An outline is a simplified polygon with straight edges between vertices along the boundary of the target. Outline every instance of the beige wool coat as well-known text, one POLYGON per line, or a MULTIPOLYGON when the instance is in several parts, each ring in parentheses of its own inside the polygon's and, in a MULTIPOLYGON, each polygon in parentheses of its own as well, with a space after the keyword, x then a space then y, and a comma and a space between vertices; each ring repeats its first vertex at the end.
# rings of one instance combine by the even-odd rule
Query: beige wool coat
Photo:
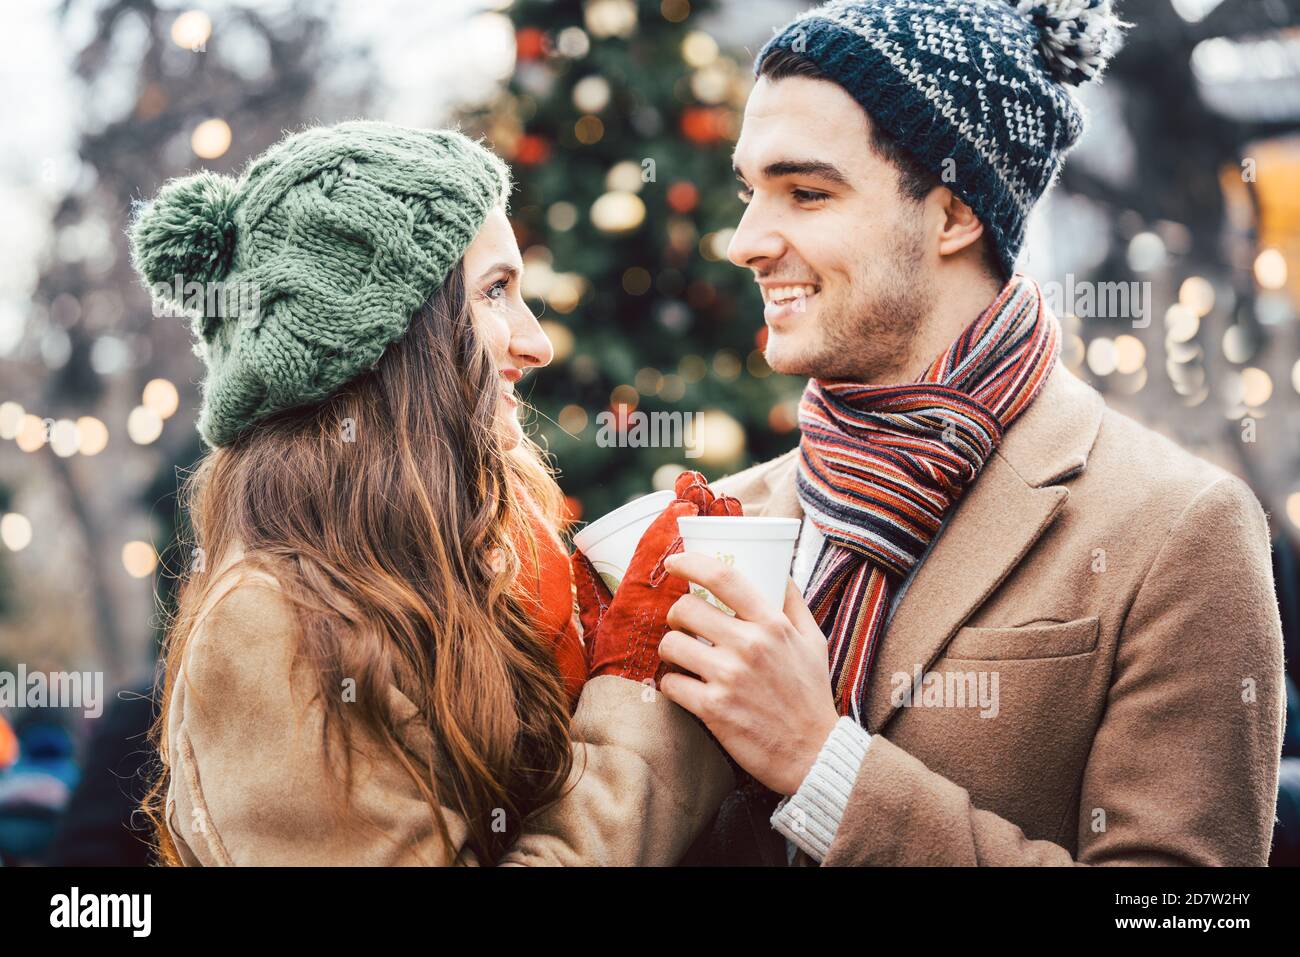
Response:
MULTIPOLYGON (((1270 539, 1263 511, 1246 484, 1105 406, 1099 394, 1058 364, 1032 405, 1014 422, 911 580, 883 636, 865 702, 872 738, 825 865, 1266 864, 1270 846, 1284 718, 1283 646, 1270 562, 1270 539), (998 710, 986 718, 979 707, 908 705, 895 682, 917 673, 998 675, 998 710)), ((796 451, 714 484, 741 499, 748 515, 799 517, 796 451)), ((754 833, 784 845, 781 837, 757 821, 754 833)))
MULTIPOLYGON (((315 684, 302 668, 291 669, 293 613, 272 577, 253 572, 212 598, 185 652, 169 710, 170 783, 166 801, 168 827, 185 865, 447 865, 430 810, 405 772, 379 749, 365 742, 354 761, 353 787, 345 794, 322 746, 322 708, 306 703, 315 684), (340 812, 338 798, 347 798, 348 810, 340 812)), ((662 696, 636 682, 609 676, 588 681, 572 723, 576 759, 569 794, 534 818, 504 863, 510 865, 666 865, 675 863, 710 818, 733 782, 727 762, 696 721, 662 696)), ((394 686, 388 697, 395 714, 415 717, 416 707, 394 686)), ((463 820, 449 809, 446 816, 456 850, 463 848, 466 830, 463 820)), ((428 731, 414 719, 408 726, 417 746, 428 745, 428 731)))

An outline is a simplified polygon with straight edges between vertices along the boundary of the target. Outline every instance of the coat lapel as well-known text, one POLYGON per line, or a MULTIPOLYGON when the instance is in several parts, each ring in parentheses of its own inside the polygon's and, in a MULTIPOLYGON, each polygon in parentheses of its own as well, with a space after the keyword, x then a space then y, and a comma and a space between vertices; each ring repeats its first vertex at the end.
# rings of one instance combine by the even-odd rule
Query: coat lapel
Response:
MULTIPOLYGON (((884 634, 866 697, 867 728, 874 733, 880 732, 896 711, 890 699, 893 673, 928 669, 967 618, 991 595, 1051 524, 1070 494, 1062 482, 1083 471, 1105 408, 1099 395, 1058 363, 1036 399, 1007 432, 1003 442, 958 505, 928 556, 916 571, 884 634)), ((744 486, 729 491, 746 501, 746 514, 780 517, 803 517, 795 485, 798 463, 798 448, 761 468, 744 486)))
POLYGON ((1063 486, 1036 488, 1027 485, 1001 458, 991 457, 913 578, 883 637, 866 696, 867 729, 876 733, 893 714, 891 676, 900 671, 912 676, 917 666, 924 674, 967 617, 988 597, 1046 529, 1069 494, 1063 486))
POLYGON ((1099 395, 1058 363, 1039 395, 1012 426, 961 501, 928 556, 915 573, 883 637, 865 701, 868 731, 880 732, 898 709, 891 700, 892 674, 928 670, 966 619, 988 598, 1049 527, 1070 494, 1061 482, 1083 471, 1105 408, 1099 395))

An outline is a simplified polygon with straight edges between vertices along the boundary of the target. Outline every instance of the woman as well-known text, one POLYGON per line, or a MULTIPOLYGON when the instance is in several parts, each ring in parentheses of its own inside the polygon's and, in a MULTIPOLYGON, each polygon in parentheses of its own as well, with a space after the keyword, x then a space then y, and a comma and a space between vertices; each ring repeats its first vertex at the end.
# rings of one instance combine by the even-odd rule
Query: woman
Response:
MULTIPOLYGON (((636 684, 674 594, 645 584, 627 590, 654 626, 637 633, 598 628, 591 608, 586 649, 575 628, 568 559, 557 536, 561 497, 538 449, 521 431, 517 385, 528 369, 548 364, 553 351, 519 292, 523 263, 504 211, 509 175, 497 157, 456 133, 356 122, 294 134, 254 161, 238 180, 206 173, 173 182, 137 214, 130 236, 136 269, 159 295, 190 296, 196 282, 215 307, 193 317, 197 353, 208 367, 198 428, 212 449, 184 484, 195 552, 166 641, 166 697, 156 732, 163 770, 148 804, 167 863, 277 863, 672 863, 717 807, 729 779, 717 750, 684 714, 636 684), (598 649, 602 665, 588 683, 588 662, 598 649), (715 786, 697 787, 703 765, 715 786)), ((663 552, 666 525, 642 545, 663 552)))

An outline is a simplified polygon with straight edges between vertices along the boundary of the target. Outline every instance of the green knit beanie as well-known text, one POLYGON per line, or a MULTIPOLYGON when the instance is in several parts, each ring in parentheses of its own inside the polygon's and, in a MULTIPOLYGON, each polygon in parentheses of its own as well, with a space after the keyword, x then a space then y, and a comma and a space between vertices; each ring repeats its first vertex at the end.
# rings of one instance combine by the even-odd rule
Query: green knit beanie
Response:
POLYGON ((134 266, 160 306, 189 315, 196 338, 194 349, 207 368, 197 429, 209 446, 227 445, 256 422, 277 411, 320 402, 378 361, 386 347, 404 334, 415 310, 440 288, 494 207, 506 200, 510 189, 508 169, 494 154, 455 131, 411 129, 379 122, 355 121, 291 134, 252 162, 238 179, 208 172, 168 181, 153 201, 138 207, 129 231, 134 266))

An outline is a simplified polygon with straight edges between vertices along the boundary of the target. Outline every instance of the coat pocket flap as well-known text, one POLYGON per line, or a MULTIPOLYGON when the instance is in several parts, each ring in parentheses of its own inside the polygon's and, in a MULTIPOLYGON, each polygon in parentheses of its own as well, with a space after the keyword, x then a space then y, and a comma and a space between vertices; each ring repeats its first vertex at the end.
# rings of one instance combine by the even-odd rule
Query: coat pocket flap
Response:
POLYGON ((959 630, 944 651, 944 657, 972 660, 996 660, 1029 659, 1060 657, 1088 653, 1095 649, 1099 632, 1099 620, 1096 616, 1067 622, 1046 623, 1006 628, 966 627, 959 630))

